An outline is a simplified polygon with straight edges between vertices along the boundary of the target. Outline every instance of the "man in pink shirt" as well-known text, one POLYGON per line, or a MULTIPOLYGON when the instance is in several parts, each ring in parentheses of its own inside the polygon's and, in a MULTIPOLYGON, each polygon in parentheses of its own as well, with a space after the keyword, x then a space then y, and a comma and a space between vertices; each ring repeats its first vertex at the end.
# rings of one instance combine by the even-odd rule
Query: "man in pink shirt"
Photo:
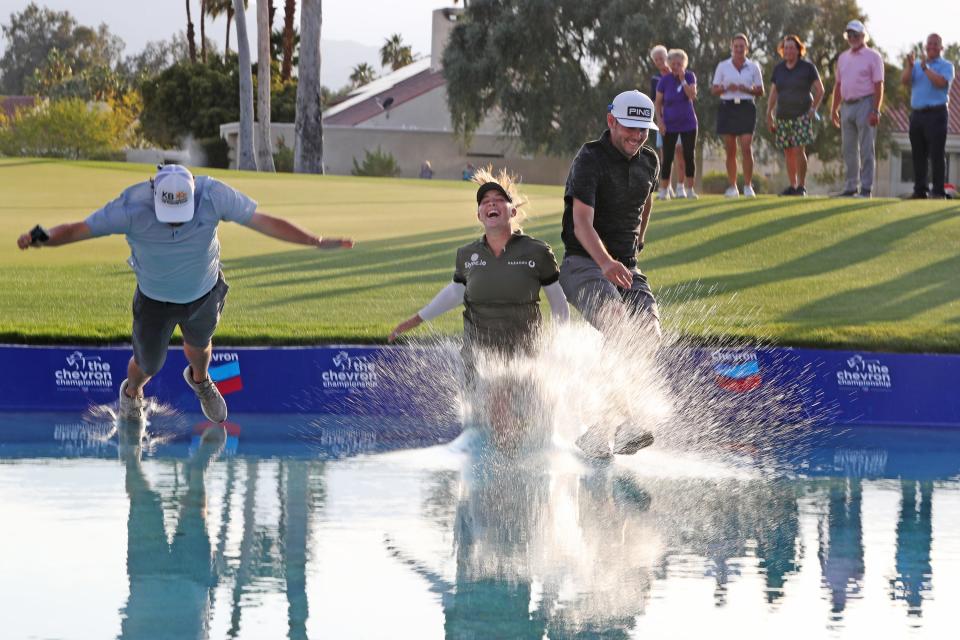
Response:
POLYGON ((841 129, 842 143, 842 153, 846 169, 846 181, 844 190, 840 196, 871 198, 875 167, 875 148, 876 128, 879 122, 884 90, 884 65, 880 54, 865 45, 868 38, 863 22, 853 19, 847 24, 845 35, 850 48, 840 55, 837 64, 831 114, 833 125, 841 129))

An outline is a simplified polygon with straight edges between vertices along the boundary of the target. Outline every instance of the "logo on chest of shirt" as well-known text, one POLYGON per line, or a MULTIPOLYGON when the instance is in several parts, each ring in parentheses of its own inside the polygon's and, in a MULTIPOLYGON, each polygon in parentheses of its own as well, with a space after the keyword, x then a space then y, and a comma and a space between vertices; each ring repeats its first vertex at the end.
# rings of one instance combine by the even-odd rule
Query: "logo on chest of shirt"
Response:
POLYGON ((470 257, 469 261, 464 262, 464 268, 468 269, 474 267, 479 267, 486 266, 487 262, 481 259, 478 253, 473 253, 470 257))
POLYGON ((508 265, 515 266, 527 266, 530 268, 535 268, 536 264, 535 260, 514 260, 508 261, 508 265))

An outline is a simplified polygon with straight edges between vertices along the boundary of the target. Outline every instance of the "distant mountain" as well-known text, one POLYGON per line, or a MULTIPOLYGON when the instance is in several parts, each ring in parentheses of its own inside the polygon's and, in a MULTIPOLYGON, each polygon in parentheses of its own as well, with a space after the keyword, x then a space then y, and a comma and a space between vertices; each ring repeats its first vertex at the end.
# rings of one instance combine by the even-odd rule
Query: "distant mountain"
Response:
POLYGON ((336 90, 349 83, 349 77, 354 67, 360 63, 365 62, 382 73, 380 63, 379 48, 375 46, 364 45, 353 41, 331 40, 321 39, 321 83, 331 89, 336 90))

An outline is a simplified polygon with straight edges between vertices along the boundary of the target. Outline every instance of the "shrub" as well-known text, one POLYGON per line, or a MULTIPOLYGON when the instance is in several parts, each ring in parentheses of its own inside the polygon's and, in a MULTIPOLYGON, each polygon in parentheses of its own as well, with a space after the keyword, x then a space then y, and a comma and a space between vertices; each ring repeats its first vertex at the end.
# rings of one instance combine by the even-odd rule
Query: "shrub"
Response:
POLYGON ((378 147, 374 153, 366 149, 364 159, 362 164, 358 164, 356 158, 353 159, 353 164, 352 175, 358 176, 381 177, 394 177, 400 175, 400 169, 396 160, 393 155, 388 152, 384 152, 378 147))
POLYGON ((285 140, 281 137, 278 142, 276 151, 273 156, 275 168, 276 172, 281 172, 292 173, 294 170, 294 153, 293 149, 285 144, 285 140))
MULTIPOLYGON (((706 194, 723 194, 728 186, 727 176, 725 172, 715 171, 703 175, 702 182, 701 191, 706 194)), ((754 174, 752 182, 755 192, 759 194, 764 193, 770 193, 769 181, 764 175, 754 174)), ((738 173, 737 180, 737 184, 742 193, 744 183, 743 175, 738 173)))
POLYGON ((121 109, 115 109, 108 103, 88 103, 76 98, 45 102, 30 110, 20 110, 0 131, 0 153, 11 156, 57 157, 72 159, 86 159, 109 156, 125 147, 130 138, 132 129, 129 114, 121 109))
POLYGON ((205 156, 205 166, 215 168, 229 168, 229 145, 224 139, 218 136, 202 138, 196 141, 201 148, 205 156))

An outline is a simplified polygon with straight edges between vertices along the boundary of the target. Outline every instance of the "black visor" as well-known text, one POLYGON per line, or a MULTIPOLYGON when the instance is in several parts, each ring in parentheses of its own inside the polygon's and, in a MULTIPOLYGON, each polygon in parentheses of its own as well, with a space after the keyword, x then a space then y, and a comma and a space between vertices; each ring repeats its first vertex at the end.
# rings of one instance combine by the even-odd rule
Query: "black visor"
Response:
POLYGON ((479 205, 486 193, 490 191, 496 191, 503 195, 506 200, 512 203, 512 199, 505 189, 497 182, 487 182, 479 187, 477 194, 477 204, 479 205))

